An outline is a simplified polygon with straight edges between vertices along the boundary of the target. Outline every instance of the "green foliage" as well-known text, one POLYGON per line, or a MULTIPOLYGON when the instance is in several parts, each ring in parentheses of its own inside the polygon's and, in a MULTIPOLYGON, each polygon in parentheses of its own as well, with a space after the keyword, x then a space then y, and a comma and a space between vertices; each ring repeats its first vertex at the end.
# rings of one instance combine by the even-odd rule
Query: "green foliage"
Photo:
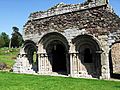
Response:
POLYGON ((0 37, 0 47, 3 47, 5 43, 3 38, 0 37))
POLYGON ((0 35, 0 47, 8 47, 9 46, 9 42, 10 40, 8 35, 4 32, 3 31, 0 35))
POLYGON ((70 78, 60 77, 44 76, 26 75, 20 74, 16 74, 4 72, 0 72, 0 90, 120 90, 120 82, 99 80, 84 79, 76 78, 70 78))
POLYGON ((17 47, 17 48, 21 46, 23 42, 23 40, 22 36, 19 32, 19 29, 17 27, 13 27, 13 31, 11 41, 11 45, 13 48, 17 47))

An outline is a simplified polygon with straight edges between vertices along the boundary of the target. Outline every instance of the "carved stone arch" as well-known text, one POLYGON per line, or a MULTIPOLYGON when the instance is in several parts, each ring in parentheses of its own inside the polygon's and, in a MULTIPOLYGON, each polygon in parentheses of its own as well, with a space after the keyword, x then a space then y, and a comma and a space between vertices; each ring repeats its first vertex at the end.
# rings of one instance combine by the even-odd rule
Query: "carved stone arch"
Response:
MULTIPOLYGON (((58 72, 56 73, 66 74, 64 73, 68 74, 69 72, 69 59, 68 55, 69 47, 67 39, 61 34, 57 32, 51 32, 46 34, 40 39, 40 40, 38 44, 38 52, 41 53, 46 53, 48 57, 46 61, 46 62, 49 61, 52 68, 52 72, 58 72)), ((44 64, 43 66, 45 66, 44 64)))
POLYGON ((51 32, 49 33, 48 33, 44 35, 43 36, 38 43, 39 44, 43 44, 45 46, 42 48, 46 48, 48 44, 52 41, 56 40, 60 41, 64 44, 66 49, 68 50, 69 49, 68 45, 68 41, 67 40, 61 33, 55 32, 51 32))
MULTIPOLYGON (((98 39, 90 35, 79 35, 73 39, 72 42, 74 44, 82 44, 82 42, 80 40, 84 41, 87 40, 86 43, 90 43, 89 42, 92 44, 95 44, 95 48, 98 50, 101 50, 101 45, 98 39)), ((79 48, 79 47, 80 46, 76 47, 79 48)))
POLYGON ((30 40, 26 40, 23 45, 23 49, 26 55, 28 62, 29 60, 29 65, 31 65, 31 69, 34 69, 32 70, 37 71, 38 67, 38 61, 37 48, 36 44, 32 41, 30 40))
POLYGON ((100 44, 97 39, 96 40, 93 36, 89 35, 79 35, 73 39, 72 42, 74 44, 76 52, 78 53, 78 56, 80 61, 81 67, 77 67, 79 68, 83 68, 79 71, 84 71, 86 74, 87 75, 91 76, 95 78, 99 78, 101 75, 101 53, 102 53, 101 49, 100 44))
POLYGON ((30 46, 35 48, 35 51, 37 51, 37 47, 35 43, 34 42, 30 40, 26 40, 23 45, 24 50, 28 48, 26 47, 29 47, 30 46))

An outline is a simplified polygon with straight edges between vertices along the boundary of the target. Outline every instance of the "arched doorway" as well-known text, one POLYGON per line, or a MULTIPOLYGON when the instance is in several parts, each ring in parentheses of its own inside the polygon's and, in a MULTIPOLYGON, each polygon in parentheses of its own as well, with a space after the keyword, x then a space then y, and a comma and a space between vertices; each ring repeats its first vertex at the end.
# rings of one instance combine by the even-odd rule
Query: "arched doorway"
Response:
POLYGON ((73 39, 73 44, 75 45, 75 49, 77 53, 78 51, 78 57, 80 61, 79 62, 79 66, 76 67, 79 68, 78 74, 79 73, 86 76, 95 78, 99 78, 101 75, 101 50, 99 44, 96 39, 95 40, 92 36, 88 35, 80 35, 78 36, 77 37, 73 39))
POLYGON ((50 62, 52 66, 52 71, 55 72, 62 74, 67 74, 67 65, 66 60, 67 62, 66 52, 67 54, 65 47, 62 43, 63 42, 57 41, 59 40, 55 40, 53 41, 48 45, 47 50, 47 52, 50 56, 51 54, 51 58, 52 57, 50 61, 52 62, 50 62))
MULTIPOLYGON (((26 41, 25 42, 23 46, 24 50, 25 51, 28 62, 29 63, 26 63, 28 67, 32 67, 30 68, 36 72, 38 71, 38 61, 37 48, 34 42, 29 40, 28 40, 26 41)), ((26 62, 27 62, 27 61, 26 60, 26 62)))
MULTIPOLYGON (((40 49, 42 46, 42 49, 38 51, 40 52, 44 51, 47 55, 47 60, 45 59, 47 63, 50 63, 49 68, 44 70, 47 74, 48 70, 48 69, 52 71, 51 72, 60 74, 65 75, 69 74, 69 65, 70 67, 69 62, 70 64, 69 60, 68 51, 69 50, 68 47, 68 43, 66 39, 62 34, 56 32, 53 32, 49 33, 43 36, 39 43, 40 44, 38 45, 40 49)), ((43 65, 43 66, 47 67, 44 65, 43 65)))

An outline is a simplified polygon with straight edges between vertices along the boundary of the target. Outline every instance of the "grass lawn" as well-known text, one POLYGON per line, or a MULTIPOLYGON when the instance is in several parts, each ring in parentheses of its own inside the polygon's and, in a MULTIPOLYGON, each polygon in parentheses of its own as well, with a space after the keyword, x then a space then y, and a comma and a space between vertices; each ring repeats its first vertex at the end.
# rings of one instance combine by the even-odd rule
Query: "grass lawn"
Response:
POLYGON ((16 57, 19 51, 19 49, 14 49, 10 48, 12 49, 6 48, 0 48, 0 62, 3 62, 7 64, 7 68, 10 69, 13 65, 15 62, 16 57))
POLYGON ((17 74, 4 72, 0 72, 0 90, 120 90, 120 82, 116 81, 112 81, 96 80, 87 79, 73 78, 58 77, 46 76, 41 76, 29 75, 17 74))

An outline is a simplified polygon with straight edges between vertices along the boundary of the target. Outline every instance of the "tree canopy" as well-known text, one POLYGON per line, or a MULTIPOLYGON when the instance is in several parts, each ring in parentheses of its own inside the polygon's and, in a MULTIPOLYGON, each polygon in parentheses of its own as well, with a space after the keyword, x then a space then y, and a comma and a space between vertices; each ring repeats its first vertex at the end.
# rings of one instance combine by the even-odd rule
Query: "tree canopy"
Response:
POLYGON ((17 48, 21 46, 23 42, 23 40, 22 36, 19 32, 19 28, 15 27, 12 27, 13 32, 12 35, 11 39, 9 38, 9 34, 8 36, 5 32, 0 33, 0 48, 3 47, 10 47, 17 48))
POLYGON ((17 48, 21 46, 23 42, 23 40, 22 36, 19 31, 19 28, 15 27, 12 27, 13 31, 11 41, 11 47, 15 48, 16 46, 17 48))
POLYGON ((3 31, 0 35, 0 47, 8 47, 9 45, 9 40, 10 42, 9 36, 10 35, 8 35, 4 32, 3 31))

